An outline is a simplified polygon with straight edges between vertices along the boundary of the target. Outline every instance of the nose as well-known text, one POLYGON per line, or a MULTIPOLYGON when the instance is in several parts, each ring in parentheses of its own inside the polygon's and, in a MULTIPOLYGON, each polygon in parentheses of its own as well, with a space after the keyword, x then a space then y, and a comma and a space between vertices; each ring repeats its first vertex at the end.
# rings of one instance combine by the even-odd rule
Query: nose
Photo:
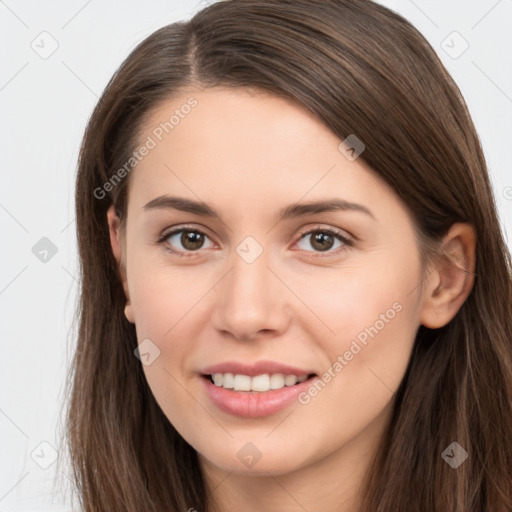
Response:
POLYGON ((275 337, 286 331, 292 318, 290 298, 290 293, 280 279, 276 276, 276 272, 270 268, 265 250, 254 262, 248 263, 234 253, 231 270, 216 286, 217 297, 212 316, 212 321, 216 329, 226 335, 228 334, 239 340, 250 341, 262 338, 275 337))

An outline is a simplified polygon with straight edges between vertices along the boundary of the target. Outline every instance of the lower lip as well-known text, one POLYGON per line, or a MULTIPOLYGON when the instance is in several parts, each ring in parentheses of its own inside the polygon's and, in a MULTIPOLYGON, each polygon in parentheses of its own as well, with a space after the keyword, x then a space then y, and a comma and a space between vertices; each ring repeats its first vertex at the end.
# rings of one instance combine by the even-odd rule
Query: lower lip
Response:
POLYGON ((293 386, 286 387, 276 390, 270 390, 266 392, 249 392, 228 390, 211 382, 209 378, 200 376, 205 386, 206 392, 213 403, 220 409, 225 412, 239 417, 254 418, 269 416, 284 409, 296 401, 299 394, 307 389, 316 377, 311 377, 300 383, 293 386))

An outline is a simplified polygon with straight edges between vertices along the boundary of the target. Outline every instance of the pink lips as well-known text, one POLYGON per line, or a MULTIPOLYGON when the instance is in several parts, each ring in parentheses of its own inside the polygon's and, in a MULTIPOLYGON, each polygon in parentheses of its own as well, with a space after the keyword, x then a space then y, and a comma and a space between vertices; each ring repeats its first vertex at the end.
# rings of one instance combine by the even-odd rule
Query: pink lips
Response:
POLYGON ((294 375, 298 376, 315 374, 312 370, 298 368, 271 361, 260 361, 251 365, 235 362, 225 362, 208 367, 200 372, 203 376, 202 380, 206 393, 212 402, 222 411, 236 416, 248 418, 257 418, 271 415, 287 407, 297 400, 298 395, 309 387, 316 375, 296 385, 263 392, 248 392, 225 389, 212 383, 207 376, 217 373, 226 373, 241 374, 250 376, 280 373, 287 375, 294 375))
POLYGON ((251 365, 246 364, 233 361, 229 361, 217 364, 206 368, 200 372, 204 375, 211 375, 215 373, 226 373, 241 374, 251 376, 266 374, 272 374, 281 373, 285 375, 295 375, 299 377, 303 375, 308 375, 315 373, 314 370, 308 369, 301 369, 276 362, 270 361, 259 361, 251 365))

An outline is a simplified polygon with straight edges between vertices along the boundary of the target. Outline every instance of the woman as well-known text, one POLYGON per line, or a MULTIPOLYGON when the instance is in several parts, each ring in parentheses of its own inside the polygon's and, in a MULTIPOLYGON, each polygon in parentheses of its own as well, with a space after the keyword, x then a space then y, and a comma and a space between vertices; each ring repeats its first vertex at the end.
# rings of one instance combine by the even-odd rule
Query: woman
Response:
POLYGON ((201 11, 188 22, 175 23, 153 33, 132 52, 109 83, 90 120, 81 151, 76 190, 77 223, 81 270, 80 325, 68 415, 68 439, 80 500, 84 510, 169 511, 291 510, 383 511, 503 511, 512 509, 512 290, 510 257, 501 233, 486 166, 475 129, 460 92, 425 39, 402 16, 366 0, 224 0, 201 11))

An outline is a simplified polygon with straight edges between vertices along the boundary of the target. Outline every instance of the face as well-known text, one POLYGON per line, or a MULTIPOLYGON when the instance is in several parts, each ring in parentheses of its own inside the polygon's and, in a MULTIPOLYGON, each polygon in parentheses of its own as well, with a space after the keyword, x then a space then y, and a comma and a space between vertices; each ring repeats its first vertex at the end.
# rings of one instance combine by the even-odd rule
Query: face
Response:
POLYGON ((420 321, 422 268, 412 218, 398 196, 360 159, 339 147, 341 140, 303 108, 287 100, 243 90, 216 88, 181 92, 154 111, 142 130, 141 145, 150 139, 155 143, 131 172, 126 227, 121 238, 126 277, 127 318, 135 324, 146 378, 155 398, 168 419, 207 464, 230 471, 255 474, 282 474, 311 466, 358 446, 361 451, 370 432, 381 432, 395 393, 404 375, 420 321), (157 128, 193 97, 195 107, 180 110, 179 122, 162 135, 157 128))

